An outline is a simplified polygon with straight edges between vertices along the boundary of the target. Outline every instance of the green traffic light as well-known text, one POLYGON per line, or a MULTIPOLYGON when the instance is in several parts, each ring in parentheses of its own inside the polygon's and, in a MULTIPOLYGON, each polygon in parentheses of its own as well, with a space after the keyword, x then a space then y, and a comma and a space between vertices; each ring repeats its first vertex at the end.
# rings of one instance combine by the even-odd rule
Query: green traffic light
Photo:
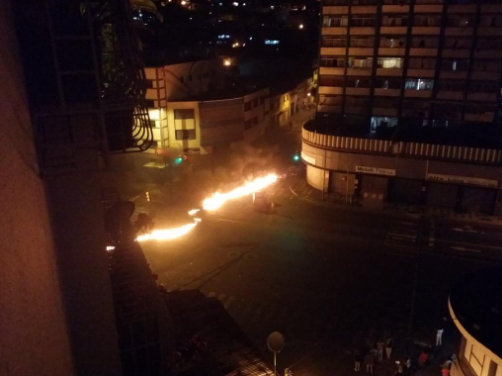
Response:
POLYGON ((182 163, 183 160, 182 157, 177 157, 175 160, 175 164, 179 164, 182 163))
POLYGON ((294 161, 299 161, 300 160, 300 156, 298 155, 294 155, 293 158, 294 161))

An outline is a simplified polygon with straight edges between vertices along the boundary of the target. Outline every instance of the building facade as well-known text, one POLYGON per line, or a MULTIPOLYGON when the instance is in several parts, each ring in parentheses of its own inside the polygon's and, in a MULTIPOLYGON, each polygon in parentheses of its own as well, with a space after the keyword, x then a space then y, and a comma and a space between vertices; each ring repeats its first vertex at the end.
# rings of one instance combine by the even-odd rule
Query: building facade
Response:
POLYGON ((469 275, 460 280, 452 289, 449 300, 449 309, 452 320, 461 335, 461 339, 456 356, 457 360, 452 365, 451 376, 502 376, 502 345, 500 340, 501 330, 501 320, 500 316, 502 308, 501 293, 500 287, 502 283, 502 270, 498 268, 491 268, 469 275))
POLYGON ((495 41, 502 36, 502 5, 499 1, 444 0, 326 0, 323 4, 320 49, 320 72, 316 122, 304 127, 303 159, 307 166, 307 180, 315 188, 359 198, 364 205, 381 208, 386 201, 417 205, 428 205, 468 211, 492 213, 496 210, 498 193, 501 186, 500 173, 499 113, 502 66, 502 48, 495 41))

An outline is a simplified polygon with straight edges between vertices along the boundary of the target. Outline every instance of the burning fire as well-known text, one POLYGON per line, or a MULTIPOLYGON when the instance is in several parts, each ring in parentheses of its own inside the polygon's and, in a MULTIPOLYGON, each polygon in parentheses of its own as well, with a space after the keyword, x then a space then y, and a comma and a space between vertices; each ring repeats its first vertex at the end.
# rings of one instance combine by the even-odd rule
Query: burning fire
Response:
POLYGON ((172 240, 183 236, 190 232, 197 224, 199 222, 193 222, 195 223, 190 223, 176 228, 164 229, 155 230, 148 234, 138 236, 136 240, 140 242, 148 240, 172 240))
MULTIPOLYGON (((225 202, 245 196, 261 190, 276 182, 278 178, 276 174, 269 174, 267 176, 255 179, 233 190, 226 193, 217 192, 210 197, 204 200, 202 206, 205 211, 213 211, 219 209, 225 202)), ((202 221, 200 218, 193 218, 194 222, 175 228, 155 230, 148 234, 138 236, 136 240, 140 242, 150 240, 172 240, 184 236, 194 229, 196 225, 202 221)), ((193 209, 187 212, 191 217, 198 213, 201 209, 193 209)))
POLYGON ((256 191, 259 191, 269 186, 277 181, 278 176, 274 174, 270 174, 264 177, 258 178, 249 182, 244 185, 226 193, 220 193, 218 192, 203 201, 203 209, 207 211, 213 211, 219 209, 223 204, 229 200, 235 199, 251 194, 256 191))

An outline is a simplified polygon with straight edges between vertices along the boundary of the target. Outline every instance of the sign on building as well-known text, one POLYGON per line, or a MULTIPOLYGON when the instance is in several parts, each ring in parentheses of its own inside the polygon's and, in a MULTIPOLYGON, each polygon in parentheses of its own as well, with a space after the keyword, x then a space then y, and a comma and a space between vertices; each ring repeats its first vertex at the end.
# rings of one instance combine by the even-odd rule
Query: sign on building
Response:
POLYGON ((497 180, 486 179, 470 177, 460 176, 446 175, 442 174, 428 173, 426 179, 430 181, 444 182, 445 183, 460 184, 475 185, 494 188, 497 188, 499 185, 497 180))
POLYGON ((375 167, 361 166, 355 166, 355 171, 361 173, 379 175, 391 176, 395 176, 396 174, 396 170, 394 169, 388 169, 375 167))

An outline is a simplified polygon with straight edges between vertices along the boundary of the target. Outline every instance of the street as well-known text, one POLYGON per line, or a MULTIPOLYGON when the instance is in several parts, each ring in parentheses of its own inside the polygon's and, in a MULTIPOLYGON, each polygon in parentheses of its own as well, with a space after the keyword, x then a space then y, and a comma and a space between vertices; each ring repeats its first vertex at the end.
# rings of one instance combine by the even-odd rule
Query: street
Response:
MULTIPOLYGON (((141 244, 152 269, 169 291, 199 289, 209 297, 217 298, 258 347, 268 356, 265 341, 268 334, 276 329, 285 335, 286 346, 278 361, 281 367, 289 366, 306 354, 313 353, 296 367, 297 371, 304 368, 321 375, 338 362, 336 357, 326 355, 326 348, 339 352, 338 361, 360 341, 375 332, 382 336, 391 333, 403 349, 410 309, 414 267, 417 260, 418 241, 421 245, 414 326, 414 336, 421 340, 432 339, 436 327, 447 314, 448 290, 459 276, 490 264, 484 258, 502 259, 500 251, 494 247, 500 237, 497 226, 469 225, 442 220, 425 219, 420 222, 414 217, 397 217, 337 207, 326 207, 295 195, 290 189, 291 179, 286 179, 269 188, 268 192, 276 206, 273 214, 264 214, 253 211, 251 197, 246 197, 228 203, 216 212, 207 214, 200 225, 186 237, 167 243, 148 242, 141 244)), ((157 207, 158 220, 162 221, 161 211, 157 207)))

